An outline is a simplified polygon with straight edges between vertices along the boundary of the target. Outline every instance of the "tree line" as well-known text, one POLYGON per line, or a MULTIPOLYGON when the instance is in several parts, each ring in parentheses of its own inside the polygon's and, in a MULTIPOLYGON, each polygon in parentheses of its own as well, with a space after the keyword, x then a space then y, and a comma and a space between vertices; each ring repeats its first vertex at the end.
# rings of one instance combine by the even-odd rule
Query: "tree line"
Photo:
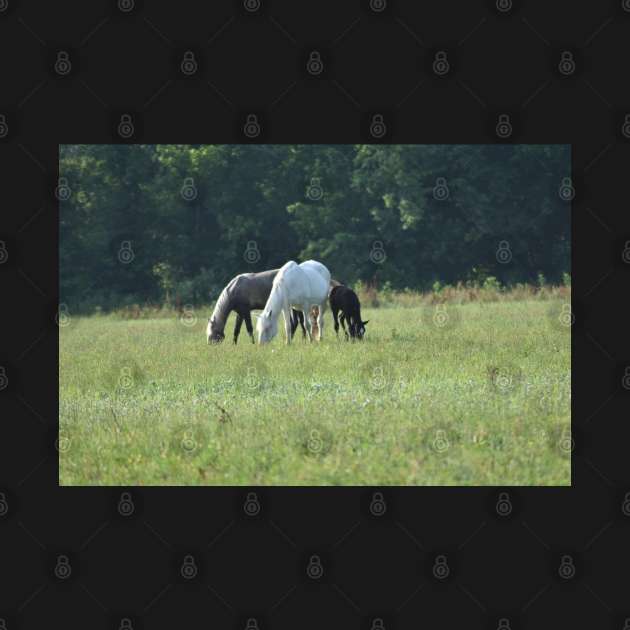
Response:
POLYGON ((57 195, 60 205, 60 300, 78 310, 96 307, 113 308, 132 303, 179 301, 195 304, 211 302, 229 279, 238 273, 275 268, 290 260, 318 259, 329 267, 334 277, 346 283, 426 290, 438 283, 482 282, 491 275, 504 285, 533 282, 542 276, 554 283, 570 272, 570 148, 565 145, 64 145, 60 147, 60 173, 57 195))

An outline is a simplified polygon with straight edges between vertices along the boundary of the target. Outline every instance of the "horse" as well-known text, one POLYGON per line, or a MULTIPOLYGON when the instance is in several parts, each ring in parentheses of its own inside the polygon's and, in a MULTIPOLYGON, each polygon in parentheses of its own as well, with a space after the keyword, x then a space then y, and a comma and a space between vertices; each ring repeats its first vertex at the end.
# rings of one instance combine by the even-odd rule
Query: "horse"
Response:
POLYGON ((331 309, 333 315, 335 331, 337 335, 339 330, 338 313, 341 312, 340 319, 346 338, 348 338, 348 331, 346 331, 345 320, 348 319, 350 338, 362 340, 365 333, 365 327, 370 320, 362 321, 360 310, 360 303, 358 297, 354 291, 345 285, 338 285, 331 288, 329 300, 331 309))
POLYGON ((318 306, 317 326, 318 330, 318 340, 322 341, 323 329, 323 315, 326 305, 331 277, 328 269, 322 264, 313 260, 308 260, 298 265, 295 261, 289 261, 282 266, 274 279, 271 291, 262 313, 258 317, 256 326, 258 334, 258 344, 264 344, 272 340, 277 335, 277 320, 282 311, 285 325, 286 343, 290 345, 292 332, 290 309, 300 311, 304 314, 308 338, 312 341, 310 311, 313 305, 318 306))
MULTIPOLYGON (((318 316, 319 310, 317 306, 311 306, 310 316, 312 321, 314 325, 314 329, 318 330, 316 322, 318 316)), ((293 315, 291 325, 291 332, 293 336, 298 325, 298 321, 295 317, 296 314, 303 317, 303 314, 299 311, 293 310, 293 315)), ((343 284, 335 279, 331 278, 330 285, 330 289, 343 284)), ((302 324, 303 338, 306 338, 306 333, 303 325, 302 324)))
MULTIPOLYGON (((251 310, 264 308, 272 288, 273 280, 280 269, 274 269, 257 273, 245 273, 236 276, 224 287, 216 303, 213 313, 209 319, 206 332, 208 344, 221 342, 225 339, 224 330, 227 319, 232 310, 236 311, 237 315, 233 341, 236 345, 243 321, 245 321, 247 331, 254 344, 255 342, 251 317, 251 310)), ((296 329, 299 322, 305 336, 304 315, 298 311, 293 311, 296 329)))

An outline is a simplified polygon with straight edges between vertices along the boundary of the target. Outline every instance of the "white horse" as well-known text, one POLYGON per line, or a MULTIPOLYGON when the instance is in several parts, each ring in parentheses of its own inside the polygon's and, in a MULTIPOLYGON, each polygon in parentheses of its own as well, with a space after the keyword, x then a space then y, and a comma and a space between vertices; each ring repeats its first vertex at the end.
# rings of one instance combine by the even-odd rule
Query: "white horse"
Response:
POLYGON ((298 265, 295 261, 289 261, 282 266, 274 279, 269 297, 262 312, 258 317, 256 328, 258 335, 258 344, 270 342, 276 335, 278 331, 278 318, 281 311, 283 313, 287 345, 291 342, 291 308, 303 312, 309 340, 312 340, 310 310, 313 305, 317 305, 319 313, 317 317, 318 333, 318 340, 322 340, 323 324, 323 315, 327 302, 331 278, 329 270, 322 264, 313 260, 308 260, 298 265))

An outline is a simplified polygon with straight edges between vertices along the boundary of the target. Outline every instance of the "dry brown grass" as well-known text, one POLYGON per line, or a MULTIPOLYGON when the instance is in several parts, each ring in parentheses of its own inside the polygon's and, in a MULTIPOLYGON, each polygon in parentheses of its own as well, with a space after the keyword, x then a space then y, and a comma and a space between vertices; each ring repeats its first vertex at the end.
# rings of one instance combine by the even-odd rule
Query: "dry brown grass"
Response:
MULTIPOLYGON (((421 292, 408 290, 398 291, 378 289, 374 286, 358 285, 355 290, 363 307, 368 308, 391 307, 413 307, 440 304, 463 304, 475 302, 506 302, 528 300, 542 300, 561 299, 566 301, 571 299, 571 287, 560 285, 543 285, 521 284, 507 288, 501 287, 492 283, 481 285, 461 282, 454 286, 445 286, 433 291, 421 292)), ((202 305, 194 307, 191 312, 188 306, 149 304, 133 304, 110 312, 115 319, 133 320, 142 319, 179 318, 188 313, 201 319, 208 318, 214 305, 202 305)), ((313 327, 313 335, 317 337, 318 331, 316 320, 318 310, 315 305, 309 313, 313 327)))

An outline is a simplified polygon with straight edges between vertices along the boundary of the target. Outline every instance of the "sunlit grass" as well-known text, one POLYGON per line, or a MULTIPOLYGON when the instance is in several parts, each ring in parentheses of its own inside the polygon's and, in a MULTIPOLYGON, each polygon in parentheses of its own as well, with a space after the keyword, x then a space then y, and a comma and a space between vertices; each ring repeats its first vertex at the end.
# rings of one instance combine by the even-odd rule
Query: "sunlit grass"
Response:
POLYGON ((230 342, 234 315, 230 319, 224 344, 208 347, 205 339, 206 309, 184 318, 124 319, 114 316, 73 317, 60 333, 60 429, 66 448, 60 454, 61 485, 570 485, 570 330, 562 318, 563 295, 545 299, 447 304, 445 313, 428 304, 363 310, 364 319, 369 319, 368 336, 362 344, 335 339, 330 312, 326 313, 323 343, 304 343, 300 335, 287 347, 281 325, 279 337, 267 347, 252 346, 243 328, 237 347, 230 342))

